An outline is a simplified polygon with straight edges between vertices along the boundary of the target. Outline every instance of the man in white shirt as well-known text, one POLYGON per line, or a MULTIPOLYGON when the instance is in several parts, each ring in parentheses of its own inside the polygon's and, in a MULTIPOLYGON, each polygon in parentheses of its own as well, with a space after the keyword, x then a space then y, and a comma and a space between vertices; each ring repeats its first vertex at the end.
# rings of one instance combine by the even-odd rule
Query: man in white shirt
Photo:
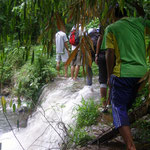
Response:
MULTIPOLYGON (((68 40, 65 32, 61 31, 58 31, 55 36, 56 46, 56 60, 57 64, 56 68, 58 72, 58 77, 60 74, 59 75, 60 68, 60 61, 61 61, 65 64, 67 60, 68 59, 70 54, 67 43, 68 40)), ((65 77, 67 77, 68 66, 65 66, 64 64, 65 72, 65 77)))

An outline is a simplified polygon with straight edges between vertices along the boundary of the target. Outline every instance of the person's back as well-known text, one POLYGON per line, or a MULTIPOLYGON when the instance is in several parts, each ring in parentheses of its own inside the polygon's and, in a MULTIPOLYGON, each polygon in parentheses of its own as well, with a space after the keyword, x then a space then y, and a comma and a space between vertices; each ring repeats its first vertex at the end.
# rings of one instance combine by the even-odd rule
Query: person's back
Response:
POLYGON ((136 97, 139 86, 139 80, 144 76, 147 71, 147 66, 146 62, 148 53, 146 50, 145 37, 146 31, 148 27, 150 32, 150 20, 145 20, 142 18, 123 18, 127 13, 125 9, 123 9, 123 14, 119 7, 115 7, 115 12, 116 22, 110 25, 106 28, 103 40, 102 47, 103 49, 107 48, 106 56, 107 72, 108 80, 108 84, 110 87, 110 98, 112 106, 113 122, 114 126, 118 129, 126 144, 128 150, 136 150, 135 144, 134 144, 132 136, 130 127, 130 123, 128 115, 128 111, 131 107, 136 97))
POLYGON ((115 49, 116 61, 116 65, 115 65, 113 74, 114 74, 119 77, 142 77, 147 71, 146 57, 147 55, 145 41, 145 34, 144 36, 145 30, 145 20, 142 18, 128 18, 126 17, 116 22, 108 27, 109 36, 113 36, 113 37, 115 48, 114 47, 111 47, 115 49))
POLYGON ((65 33, 62 31, 58 31, 60 32, 57 32, 55 36, 56 44, 56 53, 64 53, 65 48, 64 50, 64 44, 67 40, 68 42, 68 40, 65 33))
POLYGON ((93 43, 93 45, 94 51, 93 49, 89 49, 91 50, 92 60, 93 61, 95 61, 95 57, 96 51, 97 43, 99 36, 100 36, 99 31, 98 32, 96 28, 90 28, 88 31, 88 35, 91 39, 93 43))
MULTIPOLYGON (((68 46, 67 43, 68 40, 65 32, 61 31, 59 31, 55 34, 56 50, 56 61, 57 63, 56 68, 58 72, 58 76, 60 76, 59 72, 60 70, 60 61, 62 61, 65 65, 65 61, 66 62, 68 58, 70 53, 69 52, 68 46)), ((65 77, 67 77, 67 74, 68 66, 64 66, 65 70, 65 77)))
MULTIPOLYGON (((90 53, 92 61, 92 62, 95 61, 95 57, 96 51, 97 41, 99 37, 99 35, 100 35, 98 30, 95 28, 92 28, 88 29, 88 38, 89 36, 93 44, 93 48, 95 49, 90 48, 90 53)), ((92 65, 91 67, 88 63, 86 66, 87 73, 86 82, 86 84, 89 86, 93 85, 92 84, 92 76, 93 78, 92 65)))

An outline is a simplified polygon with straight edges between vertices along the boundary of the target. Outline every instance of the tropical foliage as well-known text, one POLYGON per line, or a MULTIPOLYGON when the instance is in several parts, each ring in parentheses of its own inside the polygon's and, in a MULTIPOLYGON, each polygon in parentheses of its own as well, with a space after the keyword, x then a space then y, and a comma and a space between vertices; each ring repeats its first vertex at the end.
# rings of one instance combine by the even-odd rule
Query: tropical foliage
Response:
POLYGON ((74 116, 75 121, 76 119, 76 124, 72 126, 69 126, 68 133, 68 142, 70 147, 74 145, 76 146, 80 145, 84 145, 88 141, 93 139, 94 138, 94 134, 93 136, 89 135, 87 131, 86 132, 86 128, 90 126, 95 125, 98 123, 97 118, 99 117, 100 113, 99 109, 99 105, 95 103, 93 99, 89 99, 85 100, 86 99, 82 98, 81 104, 74 108, 74 109, 76 112, 74 116))
POLYGON ((128 11, 128 15, 132 16, 137 14, 137 16, 141 15, 144 17, 149 17, 150 14, 149 9, 150 5, 148 0, 132 0, 134 1, 126 0, 111 0, 113 1, 105 0, 107 1, 101 0, 73 0, 75 1, 69 0, 58 1, 50 0, 43 1, 37 0, 0 0, 1 5, 0 20, 1 27, 0 28, 0 41, 1 45, 5 44, 6 42, 11 41, 15 39, 19 40, 19 45, 25 45, 26 51, 27 53, 30 48, 29 45, 37 41, 37 38, 43 45, 43 49, 49 54, 52 49, 53 38, 55 33, 57 29, 65 28, 64 24, 71 22, 75 24, 81 23, 83 28, 90 20, 96 17, 98 18, 104 27, 107 20, 111 21, 113 17, 113 12, 117 2, 121 8, 125 7, 128 11))
MULTIPOLYGON (((125 8, 128 12, 128 16, 141 16, 145 18, 150 18, 150 4, 149 0, 85 0, 0 0, 0 71, 0 89, 2 89, 3 85, 12 83, 13 86, 15 80, 14 92, 18 97, 18 107, 21 103, 20 97, 23 96, 28 99, 32 99, 35 104, 41 87, 52 79, 56 74, 53 55, 55 54, 54 47, 54 37, 57 30, 65 29, 68 36, 72 25, 81 23, 83 29, 86 25, 87 29, 93 27, 98 27, 100 22, 102 31, 105 29, 106 25, 110 23, 114 18, 114 9, 118 3, 121 9, 125 8), (42 45, 42 47, 35 48, 34 45, 42 45)), ((90 54, 90 49, 94 47, 89 37, 85 33, 81 39, 81 42, 73 52, 68 60, 67 64, 69 64, 80 47, 83 56, 83 70, 85 65, 92 65, 92 62, 90 54)), ((83 117, 84 119, 88 108, 92 114, 97 116, 97 107, 92 103, 86 103, 83 101, 84 108, 79 106, 78 111, 79 111, 78 124, 82 126, 90 124, 96 121, 95 117, 88 115, 91 118, 86 118, 85 122, 81 122, 83 117)), ((76 129, 70 128, 70 132, 73 138, 73 142, 79 144, 85 143, 85 140, 91 140, 81 126, 81 129, 76 129)), ((150 97, 149 93, 150 89, 150 73, 149 71, 141 81, 141 89, 146 86, 146 97, 143 98, 146 100, 146 108, 150 108, 150 97)), ((6 100, 2 96, 1 101, 4 113, 6 110, 6 100)), ((14 112, 17 106, 11 100, 10 107, 13 107, 14 112)), ((134 106, 138 106, 142 104, 141 98, 134 106)), ((150 43, 147 39, 147 47, 150 48, 150 43)), ((141 97, 143 97, 142 93, 141 97)), ((147 124, 148 128, 149 124, 147 124)))
MULTIPOLYGON (((118 2, 121 9, 124 7, 128 10, 128 16, 138 16, 140 15, 146 18, 150 16, 150 12, 149 11, 150 5, 148 0, 132 0, 134 1, 126 0, 111 0, 113 1, 105 0, 66 0, 60 1, 48 0, 44 1, 36 0, 0 0, 1 6, 0 5, 1 10, 0 15, 0 49, 1 57, 5 56, 6 52, 5 48, 11 41, 17 40, 18 44, 18 47, 24 46, 25 47, 23 56, 23 60, 27 60, 29 55, 32 55, 34 61, 34 55, 35 51, 31 51, 31 44, 39 43, 43 45, 43 53, 47 54, 48 59, 53 53, 53 49, 54 35, 58 29, 67 29, 66 32, 68 33, 72 25, 81 23, 83 28, 87 24, 93 19, 97 18, 101 24, 101 26, 104 30, 106 23, 111 22, 114 16, 113 17, 114 8, 118 2)), ((93 46, 89 43, 86 47, 84 42, 90 41, 85 37, 81 40, 84 45, 80 45, 84 58, 83 65, 89 63, 91 66, 91 61, 89 52, 89 48, 93 46), (89 61, 85 61, 88 59, 89 61)), ((5 59, 2 60, 4 64, 5 59)), ((73 58, 74 55, 70 56, 73 58)))

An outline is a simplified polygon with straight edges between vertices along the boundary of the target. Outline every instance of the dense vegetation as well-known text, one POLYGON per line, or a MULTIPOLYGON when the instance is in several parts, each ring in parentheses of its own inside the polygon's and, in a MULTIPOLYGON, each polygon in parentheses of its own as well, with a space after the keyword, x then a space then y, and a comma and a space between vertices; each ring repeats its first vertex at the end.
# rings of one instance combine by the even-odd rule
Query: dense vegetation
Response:
MULTIPOLYGON (((54 38, 56 31, 63 28, 66 30, 67 35, 74 24, 82 23, 82 27, 86 26, 86 30, 92 27, 98 27, 99 23, 101 23, 102 31, 113 18, 114 7, 115 7, 117 2, 121 9, 125 7, 128 12, 128 16, 141 16, 145 18, 150 18, 150 4, 149 0, 84 0, 22 0, 0 0, 0 71, 0 95, 3 94, 2 90, 5 86, 9 86, 11 93, 18 97, 18 103, 20 104, 22 97, 26 99, 30 105, 36 104, 42 86, 52 81, 56 75, 55 51, 54 38)), ((83 144, 86 140, 90 140, 91 138, 85 130, 86 126, 96 124, 96 120, 99 114, 98 107, 92 100, 86 102, 83 98, 82 105, 76 109, 78 113, 76 117, 77 123, 75 127, 70 127, 70 132, 71 140, 77 145, 83 144), (82 121, 84 117, 84 122, 82 121)), ((148 138, 150 136, 148 132, 150 126, 149 122, 139 120, 134 126, 140 128, 142 133, 139 140, 143 139, 149 141, 149 139, 144 139, 146 133, 148 138)), ((140 94, 139 92, 139 97, 133 107, 139 107, 143 101, 146 100, 146 96, 149 92, 150 77, 145 79, 146 86, 140 94)), ((149 37, 147 37, 147 47, 150 47, 149 37)), ((93 69, 97 71, 97 66, 93 63, 93 69)), ((82 70, 80 69, 79 76, 83 76, 82 70)), ((5 106, 5 100, 2 99, 3 106, 5 106)), ((82 52, 87 52, 85 48, 82 52)), ((10 104, 14 107, 16 105, 10 104)))
MULTIPOLYGON (((42 86, 52 80, 56 75, 55 53, 54 38, 56 31, 65 28, 68 36, 71 27, 75 24, 80 23, 88 29, 91 27, 97 27, 100 23, 102 31, 108 23, 110 23, 114 16, 113 14, 115 6, 118 3, 121 9, 125 7, 128 12, 128 16, 141 16, 147 19, 150 15, 149 8, 150 10, 150 4, 148 0, 136 0, 132 1, 128 0, 115 0, 111 1, 95 0, 67 0, 59 1, 49 0, 45 1, 35 0, 0 0, 1 5, 0 6, 1 11, 0 14, 0 58, 0 90, 2 91, 3 87, 7 85, 11 86, 15 95, 20 99, 21 96, 36 103, 38 98, 38 94, 42 86)), ((83 66, 87 63, 92 61, 87 57, 88 49, 83 48, 84 45, 80 47, 84 58, 89 60, 88 61, 84 61, 83 66)), ((149 40, 147 40, 147 46, 150 47, 149 40)), ((87 40, 83 39, 83 43, 85 44, 87 40)), ((78 76, 82 76, 81 71, 78 76)))
MULTIPOLYGON (((92 27, 96 27, 100 23, 104 29, 106 25, 106 20, 108 23, 108 17, 110 23, 113 18, 113 10, 117 3, 119 3, 120 8, 126 7, 129 16, 142 16, 146 18, 150 17, 150 12, 148 11, 150 7, 148 0, 135 0, 131 2, 130 0, 115 0, 111 1, 95 0, 67 0, 59 1, 49 0, 45 1, 35 0, 0 0, 1 5, 0 6, 1 11, 0 14, 0 56, 0 78, 1 90, 4 85, 12 83, 16 84, 15 87, 25 87, 31 87, 31 91, 37 90, 41 86, 47 82, 52 79, 55 73, 55 65, 54 61, 55 49, 53 44, 54 42, 54 36, 57 30, 60 29, 65 28, 68 36, 71 27, 76 23, 81 22, 82 26, 86 26, 88 30, 88 28, 92 27), (18 76, 26 70, 25 75, 30 74, 26 79, 22 79, 18 76), (19 79, 16 81, 15 79, 19 79)), ((22 92, 19 94, 23 94, 28 98, 32 98, 36 96, 32 92, 26 95, 27 91, 25 92, 20 89, 16 91, 22 92)))

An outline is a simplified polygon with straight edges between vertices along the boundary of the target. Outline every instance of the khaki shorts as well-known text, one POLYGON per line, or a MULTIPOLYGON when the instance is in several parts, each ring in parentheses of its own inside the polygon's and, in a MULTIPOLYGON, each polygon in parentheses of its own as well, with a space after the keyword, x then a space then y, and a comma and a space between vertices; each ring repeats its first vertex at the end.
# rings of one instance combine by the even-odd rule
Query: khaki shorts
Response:
POLYGON ((78 66, 82 65, 82 57, 80 51, 78 51, 74 59, 72 60, 71 65, 72 66, 73 66, 80 65, 78 66))
POLYGON ((59 61, 66 62, 68 58, 69 58, 68 53, 66 50, 65 53, 61 54, 56 54, 56 62, 61 62, 59 61))

